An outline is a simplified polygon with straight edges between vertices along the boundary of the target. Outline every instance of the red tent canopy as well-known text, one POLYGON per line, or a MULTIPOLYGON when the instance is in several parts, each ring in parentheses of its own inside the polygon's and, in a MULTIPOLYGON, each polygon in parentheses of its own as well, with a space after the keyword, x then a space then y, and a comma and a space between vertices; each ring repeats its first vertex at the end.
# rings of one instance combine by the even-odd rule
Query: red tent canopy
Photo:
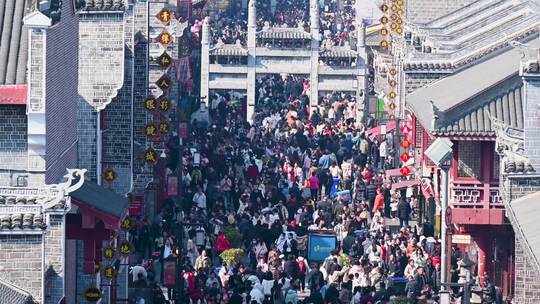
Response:
MULTIPOLYGON (((371 139, 376 136, 381 134, 381 125, 378 126, 373 128, 366 131, 366 136, 370 138, 371 139)), ((391 120, 393 121, 387 121, 386 124, 386 131, 387 133, 395 129, 395 121, 391 120)))

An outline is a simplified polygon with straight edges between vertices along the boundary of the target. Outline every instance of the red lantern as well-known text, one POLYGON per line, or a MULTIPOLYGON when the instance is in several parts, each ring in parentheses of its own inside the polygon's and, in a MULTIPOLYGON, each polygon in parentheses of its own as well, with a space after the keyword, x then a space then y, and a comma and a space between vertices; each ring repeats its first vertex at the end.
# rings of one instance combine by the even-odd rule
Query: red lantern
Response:
POLYGON ((406 125, 402 127, 401 128, 401 133, 405 135, 408 135, 406 134, 410 133, 411 129, 407 126, 406 125))
POLYGON ((404 139, 401 143, 401 147, 405 149, 408 149, 411 145, 410 141, 409 141, 406 139, 404 139))
POLYGON ((410 156, 408 153, 403 153, 400 158, 400 159, 405 163, 410 160, 411 157, 410 156))
POLYGON ((411 172, 409 168, 406 165, 404 168, 403 166, 400 170, 400 173, 404 176, 408 176, 411 172))

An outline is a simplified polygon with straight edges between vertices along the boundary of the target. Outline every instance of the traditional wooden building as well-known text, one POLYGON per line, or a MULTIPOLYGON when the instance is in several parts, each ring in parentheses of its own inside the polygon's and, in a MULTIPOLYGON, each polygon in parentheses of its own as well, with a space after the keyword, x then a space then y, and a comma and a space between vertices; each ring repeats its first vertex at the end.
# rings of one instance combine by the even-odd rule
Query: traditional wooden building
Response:
POLYGON ((415 128, 415 146, 419 163, 423 168, 423 177, 433 172, 436 189, 442 189, 440 175, 435 166, 422 154, 435 138, 444 137, 453 141, 453 159, 450 171, 449 209, 442 212, 447 218, 451 232, 455 236, 454 245, 467 252, 475 264, 473 274, 480 277, 488 273, 496 285, 501 288, 505 297, 510 298, 515 294, 515 267, 516 259, 513 228, 505 215, 505 207, 500 189, 500 158, 496 150, 496 121, 517 130, 524 129, 524 84, 519 74, 520 53, 513 47, 523 44, 539 45, 538 28, 540 19, 538 3, 532 1, 480 0, 428 23, 412 25, 405 36, 410 57, 405 60, 403 66, 406 82, 406 107, 414 116, 415 128))

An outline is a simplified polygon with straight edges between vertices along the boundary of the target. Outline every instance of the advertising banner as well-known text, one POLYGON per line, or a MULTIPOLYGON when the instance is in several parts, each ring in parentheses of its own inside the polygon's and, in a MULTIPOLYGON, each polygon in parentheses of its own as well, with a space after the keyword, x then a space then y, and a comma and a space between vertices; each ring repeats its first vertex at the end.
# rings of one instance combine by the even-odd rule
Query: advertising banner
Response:
POLYGON ((337 243, 335 235, 321 234, 309 234, 308 239, 308 261, 322 261, 330 255, 330 252, 336 248, 336 243, 337 243))

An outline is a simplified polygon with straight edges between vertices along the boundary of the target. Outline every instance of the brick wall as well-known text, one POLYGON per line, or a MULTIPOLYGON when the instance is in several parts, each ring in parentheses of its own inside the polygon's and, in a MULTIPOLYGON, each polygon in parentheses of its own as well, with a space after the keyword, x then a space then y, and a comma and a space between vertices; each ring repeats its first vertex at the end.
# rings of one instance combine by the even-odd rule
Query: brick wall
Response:
POLYGON ((124 64, 124 83, 118 94, 108 106, 104 110, 104 119, 103 126, 104 130, 102 139, 103 149, 103 170, 108 168, 112 169, 117 173, 117 177, 111 185, 113 190, 121 194, 124 194, 130 191, 131 181, 132 176, 131 169, 131 158, 132 154, 131 147, 132 118, 133 92, 133 11, 132 6, 129 6, 124 15, 125 24, 124 29, 124 41, 125 45, 124 64))
POLYGON ((72 7, 72 1, 63 1, 61 21, 50 28, 47 32, 46 59, 46 150, 47 171, 46 178, 46 183, 57 183, 64 174, 66 168, 75 168, 77 164, 77 151, 75 143, 77 139, 78 62, 78 18, 72 7))
POLYGON ((523 106, 524 120, 524 142, 525 154, 529 159, 537 172, 540 172, 540 123, 537 116, 538 110, 537 108, 540 104, 540 75, 535 75, 533 76, 529 75, 525 77, 524 86, 524 102, 523 106))
POLYGON ((517 174, 509 176, 503 178, 504 182, 504 187, 507 192, 507 196, 510 202, 519 198, 535 192, 540 191, 540 176, 533 176, 521 175, 517 174))
POLYGON ((30 35, 31 42, 30 47, 30 64, 29 86, 30 84, 28 111, 31 112, 44 112, 43 92, 44 86, 43 80, 44 66, 43 57, 45 33, 43 29, 33 29, 30 35))
POLYGON ((409 0, 405 1, 407 10, 406 13, 408 19, 414 23, 425 23, 443 16, 453 11, 472 3, 477 0, 409 0))
POLYGON ((18 106, 2 105, 0 108, 0 158, 4 153, 7 154, 13 152, 27 152, 27 125, 26 108, 23 106, 18 106))
POLYGON ((39 302, 41 302, 42 272, 42 235, 0 235, 0 277, 4 280, 9 282, 28 292, 39 302))
MULTIPOLYGON (((524 304, 540 303, 540 271, 534 262, 530 252, 523 245, 524 241, 522 237, 521 233, 515 233, 515 289, 514 293, 515 303, 526 303, 524 304)), ((536 175, 530 175, 516 174, 514 175, 505 175, 501 176, 504 187, 501 187, 504 200, 511 205, 512 201, 524 196, 540 191, 540 176, 536 175)), ((511 212, 507 212, 510 222, 514 224, 515 220, 511 212)))
POLYGON ((124 29, 123 14, 111 13, 100 13, 98 14, 86 14, 80 15, 79 21, 79 78, 78 85, 79 89, 78 108, 78 124, 77 133, 79 141, 78 146, 79 167, 88 169, 87 176, 90 180, 96 180, 97 168, 97 152, 96 141, 97 113, 94 107, 101 107, 116 95, 123 82, 124 64, 124 29))
MULTIPOLYGON (((92 304, 86 300, 83 294, 86 289, 92 286, 96 286, 97 284, 96 275, 91 275, 84 273, 83 269, 84 257, 84 252, 83 241, 76 241, 77 243, 76 255, 77 259, 76 264, 77 277, 76 280, 76 296, 77 302, 75 303, 82 304, 92 304)), ((105 296, 101 303, 107 303, 105 296)))
POLYGON ((515 288, 514 299, 515 303, 526 304, 533 304, 540 303, 540 274, 534 263, 526 251, 518 234, 516 234, 515 247, 515 288))
POLYGON ((64 232, 65 228, 63 224, 63 215, 50 215, 50 219, 45 238, 45 271, 45 303, 57 304, 61 300, 64 295, 64 291, 65 269, 63 264, 64 246, 64 232))
POLYGON ((96 163, 96 153, 97 149, 96 142, 97 112, 83 99, 79 97, 77 114, 78 122, 77 128, 78 144, 78 167, 87 169, 88 170, 85 177, 89 180, 96 181, 96 174, 97 170, 96 163))

